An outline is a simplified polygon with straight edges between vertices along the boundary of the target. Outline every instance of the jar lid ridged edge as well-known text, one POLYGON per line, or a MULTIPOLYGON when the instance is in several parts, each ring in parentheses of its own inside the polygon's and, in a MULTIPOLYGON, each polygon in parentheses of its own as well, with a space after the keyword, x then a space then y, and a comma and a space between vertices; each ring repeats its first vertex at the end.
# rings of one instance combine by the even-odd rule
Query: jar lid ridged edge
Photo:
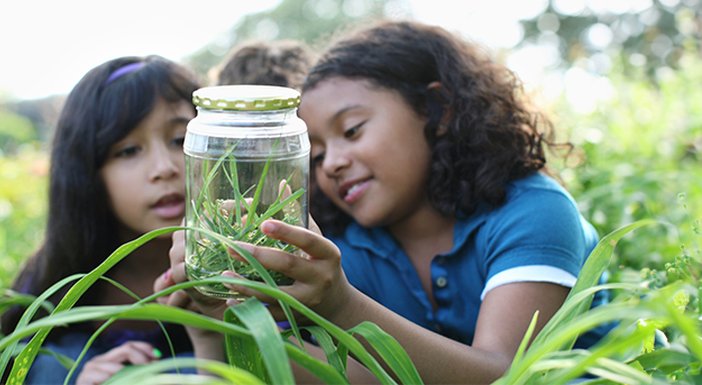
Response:
POLYGON ((300 102, 300 96, 299 92, 291 88, 275 86, 253 85, 233 85, 229 86, 221 86, 203 87, 193 92, 192 100, 195 105, 206 109, 219 110, 248 111, 265 111, 295 108, 299 106, 300 102))

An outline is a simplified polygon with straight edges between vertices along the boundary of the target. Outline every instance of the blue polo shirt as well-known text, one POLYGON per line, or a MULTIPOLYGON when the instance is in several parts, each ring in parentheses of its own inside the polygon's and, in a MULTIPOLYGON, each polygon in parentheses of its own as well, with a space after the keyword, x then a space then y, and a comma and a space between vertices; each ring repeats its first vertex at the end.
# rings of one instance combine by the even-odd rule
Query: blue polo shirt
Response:
POLYGON ((431 263, 432 290, 438 307, 434 309, 409 258, 385 228, 366 229, 355 223, 350 224, 343 235, 332 239, 341 250, 343 268, 351 284, 386 307, 419 325, 466 344, 472 343, 481 301, 488 290, 510 282, 550 282, 572 288, 584 261, 599 240, 596 231, 580 214, 573 199, 556 181, 541 173, 536 174, 509 183, 505 203, 497 208, 481 207, 469 217, 458 219, 454 228, 453 247, 449 252, 435 256, 431 263))

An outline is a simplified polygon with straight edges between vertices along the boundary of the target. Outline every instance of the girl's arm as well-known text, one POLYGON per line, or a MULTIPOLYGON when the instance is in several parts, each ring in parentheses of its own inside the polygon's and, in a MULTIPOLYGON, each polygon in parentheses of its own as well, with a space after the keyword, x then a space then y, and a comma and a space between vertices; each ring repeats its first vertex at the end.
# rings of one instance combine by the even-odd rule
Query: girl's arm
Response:
MULTIPOLYGON (((273 220, 262 223, 261 229, 266 235, 297 246, 307 254, 309 258, 303 258, 277 250, 243 244, 263 266, 283 273, 296 280, 292 285, 281 288, 329 320, 343 328, 350 328, 363 321, 372 321, 396 338, 409 354, 425 383, 490 383, 503 374, 510 364, 534 313, 539 310, 538 331, 563 303, 568 291, 565 287, 547 283, 513 283, 497 287, 488 292, 481 306, 473 345, 469 346, 455 341, 419 326, 384 307, 350 285, 341 269, 339 249, 329 240, 311 231, 273 220)), ((269 308, 276 318, 282 318, 282 312, 271 299, 249 289, 237 286, 236 290, 249 295, 255 295, 270 304, 269 308)))

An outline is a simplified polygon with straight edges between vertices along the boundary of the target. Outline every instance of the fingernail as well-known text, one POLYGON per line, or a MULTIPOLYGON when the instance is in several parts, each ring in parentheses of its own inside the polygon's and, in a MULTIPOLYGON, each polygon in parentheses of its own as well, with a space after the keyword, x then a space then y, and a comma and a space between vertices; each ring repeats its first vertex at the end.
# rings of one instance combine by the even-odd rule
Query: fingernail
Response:
POLYGON ((169 268, 163 273, 162 277, 164 281, 170 281, 171 277, 171 269, 169 268))
POLYGON ((229 299, 225 301, 228 307, 230 307, 235 306, 241 303, 241 302, 235 299, 229 299))
POLYGON ((162 354, 160 350, 156 348, 153 348, 152 352, 155 358, 159 359, 162 358, 162 354))
POLYGON ((265 221, 260 225, 260 229, 264 234, 268 234, 273 233, 276 229, 276 225, 274 222, 270 221, 265 221))
MULTIPOLYGON (((221 273, 221 276, 228 278, 241 278, 239 275, 234 272, 230 271, 225 271, 221 273)), ((231 289, 236 285, 228 283, 226 282, 221 283, 226 287, 226 288, 231 289)))

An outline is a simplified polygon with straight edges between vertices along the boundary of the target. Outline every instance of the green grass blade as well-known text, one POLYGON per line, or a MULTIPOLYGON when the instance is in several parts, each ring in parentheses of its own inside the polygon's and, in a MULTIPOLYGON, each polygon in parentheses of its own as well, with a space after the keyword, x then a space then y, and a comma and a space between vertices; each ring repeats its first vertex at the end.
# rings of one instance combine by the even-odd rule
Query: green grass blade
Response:
POLYGON ((278 330, 277 325, 264 305, 257 298, 250 298, 245 301, 230 309, 251 333, 258 347, 268 374, 267 378, 274 384, 286 384, 293 385, 295 382, 289 360, 284 347, 284 342, 278 330))
MULTIPOLYGON (((256 376, 264 382, 270 382, 267 376, 267 373, 262 361, 262 357, 254 340, 251 336, 245 336, 225 334, 225 353, 227 358, 227 362, 234 366, 242 368, 256 376)), ((227 323, 236 324, 243 327, 242 323, 234 314, 230 308, 225 311, 224 319, 227 323)))
MULTIPOLYGON (((29 307, 35 301, 37 297, 32 295, 21 293, 15 292, 11 290, 6 290, 0 298, 0 315, 4 313, 7 309, 13 306, 29 307)), ((44 301, 39 304, 49 313, 54 310, 54 305, 50 302, 44 301)))
POLYGON ((513 359, 513 362, 519 362, 523 356, 528 346, 534 331, 536 327, 537 322, 539 313, 538 309, 534 314, 525 334, 521 341, 517 351, 513 359))
POLYGON ((287 355, 302 367, 306 369, 313 374, 325 384, 329 384, 348 385, 349 383, 347 378, 330 365, 317 359, 299 347, 290 343, 286 343, 287 355))
POLYGON ((399 343, 389 334, 381 329, 378 325, 370 322, 364 322, 348 330, 352 333, 361 335, 373 348, 383 360, 394 372, 401 383, 408 384, 421 384, 423 382, 418 372, 412 362, 409 356, 399 343))
POLYGON ((677 350, 669 348, 660 348, 649 353, 643 354, 635 359, 645 370, 649 371, 654 370, 658 370, 669 373, 686 367, 695 361, 699 362, 696 358, 687 352, 677 350))
POLYGON ((269 171, 272 159, 268 158, 265 163, 258 182, 255 189, 253 198, 248 210, 247 215, 247 220, 246 227, 247 231, 257 227, 257 225, 253 225, 259 223, 257 210, 260 203, 265 181, 269 171))
POLYGON ((341 355, 337 346, 328 332, 322 328, 317 326, 303 327, 303 329, 307 330, 317 342, 324 352, 329 364, 341 373, 346 373, 346 363, 347 355, 345 354, 341 355))
POLYGON ((257 226, 267 219, 271 218, 274 215, 280 211, 286 206, 300 198, 305 192, 303 188, 297 190, 293 193, 287 197, 270 206, 259 218, 257 226))
POLYGON ((57 360, 64 368, 68 369, 72 368, 75 364, 75 360, 67 356, 60 353, 55 352, 51 350, 43 348, 39 348, 39 354, 43 354, 51 356, 57 360))
MULTIPOLYGON (((156 361, 146 365, 133 366, 127 371, 121 371, 107 382, 104 384, 115 385, 125 385, 144 384, 146 379, 152 380, 160 373, 180 367, 191 367, 201 369, 216 375, 227 381, 213 382, 220 384, 257 385, 264 385, 266 384, 253 375, 239 368, 233 367, 225 363, 207 360, 202 360, 191 358, 175 358, 161 361, 156 361)), ((203 377, 199 375, 169 375, 165 377, 172 383, 184 384, 187 378, 192 377, 203 377)), ((211 377, 204 380, 218 381, 211 377)))

